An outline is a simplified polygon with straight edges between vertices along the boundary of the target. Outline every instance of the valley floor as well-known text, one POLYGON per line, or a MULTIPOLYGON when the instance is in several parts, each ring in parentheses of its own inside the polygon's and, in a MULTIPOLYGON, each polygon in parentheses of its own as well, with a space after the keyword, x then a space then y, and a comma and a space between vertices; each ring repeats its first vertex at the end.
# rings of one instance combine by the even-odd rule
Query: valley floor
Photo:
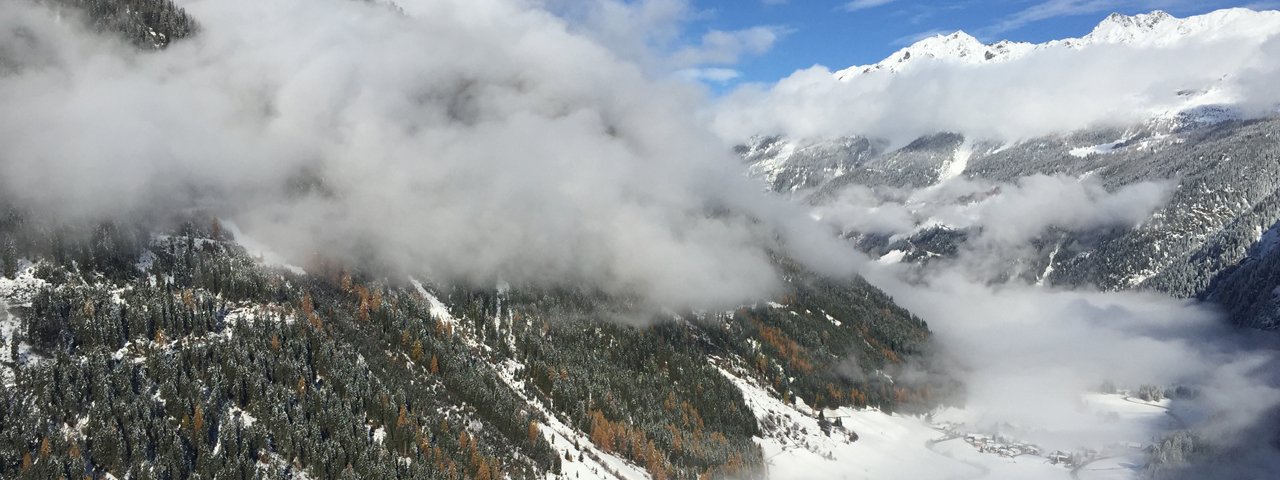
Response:
MULTIPOLYGON (((1145 462, 1139 441, 1099 449, 1081 457, 1079 465, 1073 466, 1065 453, 1030 451, 1031 445, 969 431, 966 425, 940 421, 939 418, 964 416, 964 412, 953 410, 941 412, 931 419, 889 414, 874 410, 837 409, 821 411, 823 419, 831 421, 830 434, 824 433, 818 414, 801 401, 794 406, 785 404, 754 381, 722 369, 722 373, 740 388, 766 433, 766 437, 757 439, 764 451, 770 479, 876 479, 899 478, 928 479, 1054 479, 1101 480, 1137 478, 1145 462)), ((1147 403, 1118 394, 1089 394, 1083 400, 1091 411, 1114 418, 1118 425, 1147 427, 1147 431, 1163 430, 1171 426, 1166 413, 1167 403, 1147 403)))

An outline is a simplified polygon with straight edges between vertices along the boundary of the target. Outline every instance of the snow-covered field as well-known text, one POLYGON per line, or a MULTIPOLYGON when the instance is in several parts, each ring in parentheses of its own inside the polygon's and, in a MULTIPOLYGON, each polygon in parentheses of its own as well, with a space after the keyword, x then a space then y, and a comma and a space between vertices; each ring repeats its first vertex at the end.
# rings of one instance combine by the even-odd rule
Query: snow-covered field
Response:
MULTIPOLYGON (((965 411, 952 409, 927 418, 887 414, 876 410, 834 409, 821 412, 824 419, 831 422, 829 434, 824 432, 816 411, 800 400, 793 406, 784 403, 753 379, 721 368, 721 372, 741 390, 747 403, 756 414, 766 436, 757 439, 764 452, 771 479, 895 479, 1120 479, 1137 478, 1143 466, 1142 445, 1149 437, 1119 444, 1091 446, 1076 452, 1050 452, 998 435, 983 434, 973 427, 953 421, 965 417, 965 411), (1072 464, 1071 454, 1075 454, 1079 464, 1072 464)), ((1171 428, 1170 416, 1166 414, 1167 403, 1146 403, 1120 395, 1087 394, 1082 399, 1082 405, 1100 415, 1106 415, 1116 422, 1118 428, 1154 433, 1171 428)))

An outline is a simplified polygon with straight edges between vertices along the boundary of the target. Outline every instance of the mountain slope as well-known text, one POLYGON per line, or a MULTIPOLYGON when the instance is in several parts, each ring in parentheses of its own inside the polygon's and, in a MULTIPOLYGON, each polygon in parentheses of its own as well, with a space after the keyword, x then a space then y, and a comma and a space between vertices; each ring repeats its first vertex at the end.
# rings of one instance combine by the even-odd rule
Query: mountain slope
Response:
POLYGON ((616 322, 626 305, 590 291, 548 291, 519 286, 434 288, 414 281, 382 279, 317 260, 305 270, 260 265, 216 221, 190 224, 162 234, 104 224, 87 232, 27 227, 34 224, 11 215, 0 227, 12 253, 4 261, 12 276, 0 278, 0 295, 15 318, 4 322, 4 411, 0 412, 0 476, 35 479, 81 472, 127 476, 247 476, 423 478, 427 477, 532 478, 558 474, 627 478, 692 478, 700 475, 756 477, 766 469, 755 438, 764 435, 740 391, 717 368, 741 369, 770 382, 782 398, 828 406, 878 406, 886 410, 930 406, 929 385, 894 382, 887 374, 925 348, 927 327, 866 283, 823 280, 784 262, 793 280, 787 298, 731 312, 687 314, 630 326, 616 322))
MULTIPOLYGON (((1078 226, 1080 205, 1051 205, 1040 217, 1053 220, 1024 240, 998 247, 1000 262, 975 268, 986 281, 1020 280, 1030 283, 1066 286, 1091 286, 1109 290, 1152 289, 1183 297, 1206 297, 1223 302, 1238 324, 1272 328, 1272 302, 1268 256, 1272 250, 1256 245, 1279 219, 1280 120, 1243 103, 1221 79, 1170 93, 1172 108, 1151 108, 1138 113, 1140 120, 1016 139, 944 132, 928 133, 907 143, 869 136, 794 138, 758 136, 739 148, 753 175, 766 181, 768 189, 802 199, 828 220, 837 222, 858 247, 888 262, 963 262, 975 248, 991 254, 991 237, 1003 228, 974 218, 978 210, 995 208, 1010 195, 1036 196, 1024 187, 1045 175, 1089 190, 1098 198, 1144 189, 1167 189, 1166 198, 1141 218, 1078 226)), ((1132 52, 1178 51, 1198 45, 1255 45, 1280 32, 1280 13, 1232 9, 1181 19, 1159 11, 1138 16, 1110 15, 1086 36, 1037 44, 1002 43, 987 45, 962 32, 923 40, 876 64, 849 68, 835 75, 852 86, 895 81, 894 77, 873 79, 861 76, 906 74, 929 63, 960 79, 993 65, 1013 65, 1061 52, 1087 57, 1121 49, 1132 52)), ((1059 86, 1031 87, 1020 95, 1052 94, 1059 86)))

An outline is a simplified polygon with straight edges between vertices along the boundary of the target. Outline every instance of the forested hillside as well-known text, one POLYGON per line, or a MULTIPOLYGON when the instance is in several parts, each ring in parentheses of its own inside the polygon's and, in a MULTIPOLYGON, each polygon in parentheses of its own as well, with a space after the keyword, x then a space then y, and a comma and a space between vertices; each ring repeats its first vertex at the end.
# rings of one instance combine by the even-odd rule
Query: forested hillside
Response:
POLYGON ((109 32, 141 48, 154 49, 161 49, 173 42, 194 34, 198 31, 199 27, 195 20, 188 15, 183 8, 177 6, 170 0, 40 0, 54 6, 66 8, 83 16, 86 22, 100 32, 109 32))
POLYGON ((715 367, 736 365, 752 369, 782 398, 833 407, 925 408, 941 398, 946 386, 895 383, 887 376, 925 348, 926 326, 865 282, 824 280, 791 266, 791 293, 775 302, 730 312, 663 315, 630 326, 617 320, 625 305, 597 294, 520 288, 428 287, 406 279, 391 279, 316 258, 303 273, 258 264, 215 219, 192 220, 157 235, 140 226, 106 223, 83 229, 62 228, 10 213, 0 225, 4 254, 0 295, 12 315, 4 324, 4 411, 0 413, 0 476, 26 478, 112 474, 119 478, 250 478, 272 472, 328 478, 531 478, 588 464, 602 470, 616 456, 657 478, 763 476, 764 462, 752 437, 763 435, 739 391, 715 367))

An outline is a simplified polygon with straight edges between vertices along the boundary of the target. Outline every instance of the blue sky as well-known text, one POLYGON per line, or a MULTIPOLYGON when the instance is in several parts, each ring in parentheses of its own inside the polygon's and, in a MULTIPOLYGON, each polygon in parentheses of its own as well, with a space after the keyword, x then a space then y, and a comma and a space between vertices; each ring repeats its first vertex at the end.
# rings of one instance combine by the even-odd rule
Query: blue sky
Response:
POLYGON ((1236 6, 1271 9, 1280 7, 1278 0, 1229 1, 1225 0, 990 0, 986 1, 858 0, 692 0, 692 16, 683 34, 690 42, 710 31, 736 31, 758 27, 768 27, 779 34, 769 48, 755 55, 743 55, 733 63, 719 66, 737 71, 740 75, 731 82, 771 82, 818 63, 836 69, 853 65, 877 62, 896 50, 930 34, 963 30, 989 43, 1003 39, 1037 42, 1084 35, 1111 11, 1132 14, 1161 9, 1180 17, 1236 6))

